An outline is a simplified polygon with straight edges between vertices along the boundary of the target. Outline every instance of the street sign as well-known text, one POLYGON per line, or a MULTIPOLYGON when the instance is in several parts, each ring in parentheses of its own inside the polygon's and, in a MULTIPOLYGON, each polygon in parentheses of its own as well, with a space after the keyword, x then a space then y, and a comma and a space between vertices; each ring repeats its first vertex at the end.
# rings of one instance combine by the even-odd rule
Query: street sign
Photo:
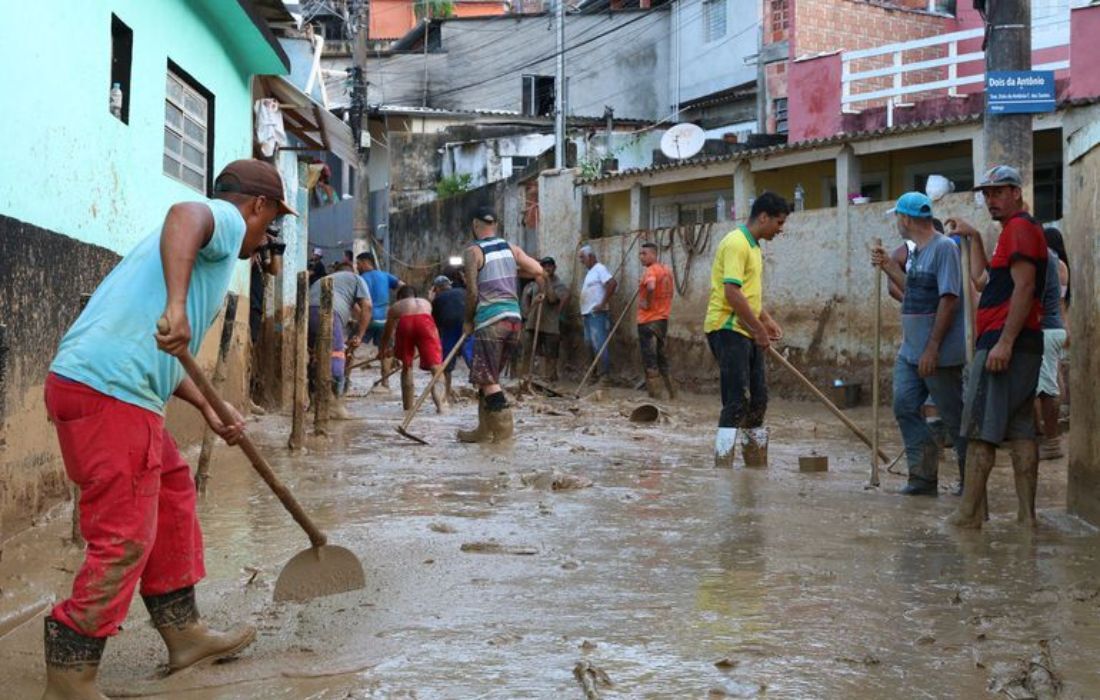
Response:
POLYGON ((1055 110, 1055 80, 1053 71, 1003 71, 986 73, 986 97, 987 111, 996 114, 1018 114, 1052 112, 1055 110))

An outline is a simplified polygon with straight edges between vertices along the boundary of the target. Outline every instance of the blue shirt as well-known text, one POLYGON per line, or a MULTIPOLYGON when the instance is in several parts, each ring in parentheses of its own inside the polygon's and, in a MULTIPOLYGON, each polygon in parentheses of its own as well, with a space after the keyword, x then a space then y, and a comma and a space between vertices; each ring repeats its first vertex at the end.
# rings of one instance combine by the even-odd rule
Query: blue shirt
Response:
POLYGON ((388 306, 390 302, 390 290, 395 289, 399 286, 399 280, 396 276, 381 270, 375 269, 360 275, 367 285, 372 301, 372 321, 385 323, 388 306))
MULTIPOLYGON (((167 402, 184 378, 184 370, 177 359, 159 350, 154 339, 156 324, 166 307, 167 293, 160 251, 161 231, 159 227, 135 246, 101 283, 76 321, 63 338, 50 371, 124 402, 161 414, 167 402)), ((186 308, 192 331, 190 350, 196 355, 208 329, 218 314, 230 285, 246 230, 245 222, 236 206, 226 201, 210 199, 207 203, 214 217, 215 226, 211 239, 198 253, 189 283, 186 308)))
MULTIPOLYGON (((962 279, 959 249, 957 245, 944 235, 937 233, 923 249, 915 249, 910 255, 901 315, 903 335, 899 356, 909 363, 918 364, 932 331, 940 299, 943 295, 953 295, 961 299, 962 279)), ((939 367, 962 366, 965 362, 965 314, 960 302, 950 326, 941 343, 939 355, 939 367)))

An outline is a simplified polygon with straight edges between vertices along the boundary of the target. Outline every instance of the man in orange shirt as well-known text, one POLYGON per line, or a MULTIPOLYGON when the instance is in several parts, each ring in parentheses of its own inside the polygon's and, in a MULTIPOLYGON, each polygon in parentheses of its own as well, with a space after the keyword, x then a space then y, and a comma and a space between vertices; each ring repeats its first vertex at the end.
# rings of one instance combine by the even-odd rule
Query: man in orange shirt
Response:
POLYGON ((640 247, 639 258, 644 270, 639 283, 638 308, 637 318, 639 343, 646 376, 646 388, 650 397, 656 399, 662 398, 658 377, 662 377, 670 399, 675 399, 675 390, 670 377, 666 349, 668 325, 674 291, 674 283, 670 270, 658 262, 658 248, 655 243, 647 242, 640 247))

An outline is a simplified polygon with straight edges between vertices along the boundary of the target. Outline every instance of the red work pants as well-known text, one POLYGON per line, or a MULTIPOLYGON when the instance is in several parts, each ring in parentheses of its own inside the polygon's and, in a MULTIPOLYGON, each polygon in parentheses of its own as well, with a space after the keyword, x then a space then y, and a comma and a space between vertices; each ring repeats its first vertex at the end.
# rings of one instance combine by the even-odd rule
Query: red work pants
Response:
POLYGON ((193 585, 205 575, 201 532, 195 509, 196 496, 193 479, 160 415, 102 394, 85 385, 50 374, 44 392, 48 415, 55 426, 67 474, 80 488, 80 530, 87 543, 85 560, 75 578, 71 597, 55 606, 51 616, 83 635, 99 638, 116 634, 125 618, 139 580, 142 595, 158 595, 193 585))

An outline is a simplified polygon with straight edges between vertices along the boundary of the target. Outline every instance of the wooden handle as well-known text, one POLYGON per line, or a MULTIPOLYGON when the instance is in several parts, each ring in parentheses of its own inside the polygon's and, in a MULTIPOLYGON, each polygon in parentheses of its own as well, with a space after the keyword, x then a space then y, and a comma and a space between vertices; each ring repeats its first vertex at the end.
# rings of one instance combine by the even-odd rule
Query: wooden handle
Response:
POLYGON ((446 368, 462 348, 469 334, 463 333, 456 345, 451 350, 443 361, 441 370, 434 373, 428 384, 417 399, 413 406, 406 415, 404 420, 401 425, 401 431, 406 430, 415 415, 438 380, 443 374, 446 368))
POLYGON ((540 330, 543 309, 545 298, 539 304, 536 313, 534 334, 527 365, 527 370, 525 380, 525 384, 529 387, 533 371, 540 330))
MULTIPOLYGON (((769 354, 784 367, 798 378, 803 384, 807 388, 862 441, 870 447, 871 439, 837 407, 806 377, 773 347, 769 345, 769 354)), ((878 452, 879 458, 888 464, 891 458, 879 448, 878 452)))
POLYGON ((608 335, 600 349, 596 354, 588 369, 574 392, 574 396, 579 398, 581 390, 595 368, 615 333, 641 291, 640 285, 635 291, 630 300, 624 308, 608 335))
MULTIPOLYGON (((326 545, 327 536, 316 527, 294 496, 276 476, 270 466, 256 448, 247 435, 243 435, 238 445, 249 459, 256 471, 271 489, 286 509, 307 534, 314 548, 326 545)), ((222 422, 228 425, 236 420, 188 350, 177 357, 186 372, 212 407, 222 422)), ((162 318, 157 322, 157 329, 162 335, 168 333, 169 329, 166 319, 162 318)))
MULTIPOLYGON (((872 421, 873 425, 871 451, 871 469, 870 484, 877 487, 880 483, 878 461, 876 456, 879 451, 880 379, 882 322, 882 283, 883 273, 880 269, 875 272, 874 325, 874 343, 872 397, 872 421)), ((879 249, 882 245, 882 238, 874 238, 874 246, 879 249)))
POLYGON ((974 338, 975 331, 974 322, 973 291, 970 268, 971 264, 971 238, 962 236, 960 243, 962 277, 961 275, 964 321, 964 332, 966 347, 966 360, 968 365, 972 361, 975 353, 974 338))

